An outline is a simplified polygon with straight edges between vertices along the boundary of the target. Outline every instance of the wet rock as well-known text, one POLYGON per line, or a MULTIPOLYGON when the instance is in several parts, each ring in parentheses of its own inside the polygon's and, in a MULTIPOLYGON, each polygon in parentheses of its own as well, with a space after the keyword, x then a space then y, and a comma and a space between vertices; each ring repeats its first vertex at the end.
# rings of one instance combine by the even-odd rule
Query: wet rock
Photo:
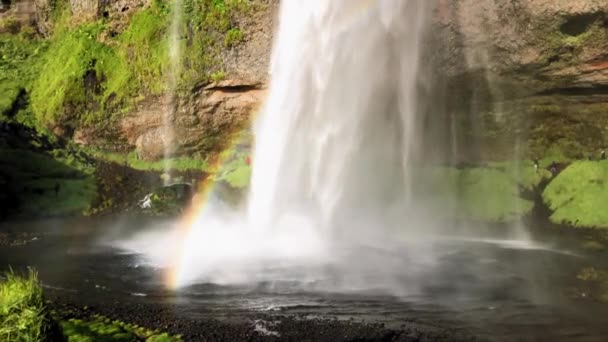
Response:
MULTIPOLYGON (((165 150, 165 143, 170 141, 173 145, 172 149, 175 155, 202 153, 212 151, 222 145, 231 132, 243 127, 248 121, 251 115, 258 109, 265 94, 264 86, 259 83, 237 80, 228 80, 212 84, 198 91, 189 97, 179 101, 176 109, 170 120, 174 126, 172 131, 166 130, 163 125, 163 118, 170 105, 170 99, 166 97, 148 99, 141 104, 138 109, 123 119, 119 124, 120 135, 130 147, 134 147, 140 158, 144 160, 157 160, 163 157, 165 150)), ((87 144, 95 140, 79 138, 80 142, 87 144)))
POLYGON ((169 185, 159 188, 148 194, 138 202, 138 206, 142 211, 144 213, 156 216, 175 215, 180 213, 191 203, 194 192, 192 184, 184 183, 178 183, 169 185))
POLYGON ((326 341, 336 342, 343 341, 364 341, 439 342, 476 341, 476 339, 463 333, 448 329, 434 328, 419 328, 406 322, 399 328, 389 328, 383 324, 379 324, 331 319, 311 319, 295 316, 270 316, 253 313, 244 313, 239 317, 232 317, 227 321, 205 318, 193 319, 178 315, 182 308, 150 303, 93 303, 91 298, 67 298, 63 295, 59 297, 54 296, 51 306, 62 319, 71 318, 86 318, 96 314, 100 314, 111 319, 119 320, 151 329, 160 329, 174 335, 181 335, 184 341, 326 341), (259 322, 265 322, 265 326, 272 329, 273 334, 256 331, 259 322), (83 308, 84 302, 88 303, 86 309, 83 308))
POLYGON ((608 46, 606 24, 607 20, 608 2, 601 0, 559 1, 543 0, 459 0, 455 1, 441 0, 436 11, 432 33, 439 50, 432 50, 436 67, 448 76, 455 85, 470 82, 474 82, 478 92, 483 86, 496 88, 506 96, 521 96, 548 91, 562 91, 573 88, 586 89, 593 88, 597 91, 608 83, 608 57, 606 53, 608 46), (483 80, 475 82, 477 71, 481 73, 485 81, 492 84, 484 85, 483 80))
POLYGON ((0 33, 18 33, 23 26, 30 26, 34 24, 34 15, 36 11, 36 8, 34 0, 14 0, 10 1, 0 1, 0 33))

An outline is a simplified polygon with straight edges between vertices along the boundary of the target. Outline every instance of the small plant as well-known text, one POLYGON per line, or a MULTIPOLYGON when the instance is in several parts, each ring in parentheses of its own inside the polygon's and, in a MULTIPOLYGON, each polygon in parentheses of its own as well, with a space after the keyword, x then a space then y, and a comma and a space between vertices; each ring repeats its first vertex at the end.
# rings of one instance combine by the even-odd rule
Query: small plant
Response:
POLYGON ((210 78, 212 82, 219 82, 225 79, 226 77, 226 73, 222 70, 215 72, 210 75, 210 78))
POLYGON ((43 300, 42 289, 38 281, 37 273, 30 269, 27 277, 21 277, 16 275, 11 271, 6 274, 6 280, 0 283, 0 340, 5 341, 17 341, 32 342, 42 340, 49 323, 47 318, 43 300))
POLYGON ((232 47, 238 44, 243 41, 244 36, 242 31, 240 29, 236 28, 230 28, 232 29, 228 30, 226 34, 224 43, 226 47, 232 47))

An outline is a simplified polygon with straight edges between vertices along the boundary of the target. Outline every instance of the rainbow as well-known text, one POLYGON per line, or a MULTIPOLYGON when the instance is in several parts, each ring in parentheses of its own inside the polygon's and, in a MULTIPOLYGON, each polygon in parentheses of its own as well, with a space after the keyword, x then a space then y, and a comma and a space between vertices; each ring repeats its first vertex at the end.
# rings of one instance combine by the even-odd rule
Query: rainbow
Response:
MULTIPOLYGON (((207 177, 200 182, 191 206, 187 209, 177 226, 179 234, 178 244, 174 247, 175 249, 172 254, 174 257, 164 276, 164 282, 169 289, 177 289, 179 285, 179 278, 183 271, 186 242, 197 222, 200 222, 202 217, 206 216, 206 210, 209 199, 217 183, 215 177, 230 158, 230 153, 221 153, 212 164, 207 177)), ((341 14, 341 25, 347 27, 353 24, 353 22, 361 18, 371 9, 372 5, 378 4, 380 0, 354 0, 349 2, 348 6, 341 14)), ((224 150, 224 152, 233 150, 242 139, 242 131, 237 134, 232 135, 232 137, 224 150)), ((251 119, 254 119, 256 115, 254 114, 251 119)))
POLYGON ((173 290, 177 289, 179 285, 179 277, 182 271, 184 254, 185 254, 185 244, 191 233, 194 226, 204 215, 210 196, 213 192, 217 183, 216 177, 222 170, 227 161, 232 158, 232 154, 227 152, 235 150, 235 148, 243 139, 244 129, 236 134, 232 134, 230 139, 223 152, 213 159, 206 177, 197 184, 197 188, 191 204, 186 210, 176 226, 178 233, 178 241, 177 245, 173 246, 174 250, 171 254, 174 256, 163 276, 163 280, 166 287, 173 290))

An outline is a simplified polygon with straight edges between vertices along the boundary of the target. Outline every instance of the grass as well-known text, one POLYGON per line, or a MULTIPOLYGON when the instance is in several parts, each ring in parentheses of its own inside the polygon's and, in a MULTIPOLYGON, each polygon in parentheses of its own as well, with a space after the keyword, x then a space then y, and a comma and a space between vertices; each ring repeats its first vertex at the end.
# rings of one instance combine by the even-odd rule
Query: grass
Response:
POLYGON ((41 286, 39 284, 36 272, 30 270, 27 277, 20 277, 11 272, 6 274, 6 280, 0 282, 0 340, 7 341, 37 342, 42 340, 49 324, 45 309, 41 286))
POLYGON ((558 175, 547 187, 543 193, 543 200, 553 212, 550 218, 552 222, 559 224, 567 224, 575 227, 608 228, 608 212, 605 207, 608 202, 608 161, 579 161, 573 163, 558 175))
MULTIPOLYGON (((48 340, 55 341, 58 336, 50 337, 53 322, 45 305, 42 288, 38 280, 37 273, 30 269, 26 277, 17 276, 12 272, 6 273, 6 279, 0 282, 0 341, 36 342, 48 340)), ((176 342, 181 341, 181 336, 174 336, 154 330, 96 315, 88 319, 68 319, 60 322, 64 339, 69 342, 136 342, 140 341, 155 342, 176 342)))

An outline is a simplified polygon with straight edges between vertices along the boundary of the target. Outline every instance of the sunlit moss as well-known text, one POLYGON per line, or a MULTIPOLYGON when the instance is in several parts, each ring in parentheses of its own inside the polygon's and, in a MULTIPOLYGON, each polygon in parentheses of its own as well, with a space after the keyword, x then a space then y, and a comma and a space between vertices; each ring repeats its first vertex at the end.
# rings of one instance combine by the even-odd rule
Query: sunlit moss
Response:
MULTIPOLYGON (((148 95, 161 94, 167 90, 170 69, 168 29, 170 25, 172 6, 167 2, 158 0, 132 16, 126 29, 118 34, 112 33, 110 25, 103 19, 92 22, 80 22, 71 17, 70 10, 65 1, 59 1, 54 11, 55 29, 46 49, 40 50, 13 38, 0 40, 0 51, 2 55, 0 70, 11 70, 6 81, 0 87, 0 114, 10 108, 21 88, 31 92, 31 104, 36 123, 41 127, 61 124, 65 126, 92 125, 113 118, 131 108, 138 100, 148 95), (14 63, 27 58, 28 77, 23 77, 12 70, 27 70, 26 68, 14 69, 14 63)), ((192 87, 218 78, 222 71, 220 54, 226 45, 233 46, 243 40, 243 33, 236 25, 235 16, 246 11, 250 6, 248 1, 232 0, 183 0, 184 14, 179 30, 179 47, 182 52, 178 70, 173 70, 178 78, 177 91, 189 91, 192 87)))
POLYGON ((0 34, 0 121, 8 119, 4 115, 12 108, 19 94, 23 90, 29 93, 33 81, 37 76, 40 65, 39 60, 41 55, 45 53, 47 44, 42 40, 33 38, 23 34, 16 35, 6 34, 0 34))
POLYGON ((547 187, 543 193, 543 200, 553 212, 550 218, 553 223, 566 224, 578 227, 608 228, 608 212, 605 207, 608 202, 608 161, 579 161, 572 164, 559 174, 547 187))

